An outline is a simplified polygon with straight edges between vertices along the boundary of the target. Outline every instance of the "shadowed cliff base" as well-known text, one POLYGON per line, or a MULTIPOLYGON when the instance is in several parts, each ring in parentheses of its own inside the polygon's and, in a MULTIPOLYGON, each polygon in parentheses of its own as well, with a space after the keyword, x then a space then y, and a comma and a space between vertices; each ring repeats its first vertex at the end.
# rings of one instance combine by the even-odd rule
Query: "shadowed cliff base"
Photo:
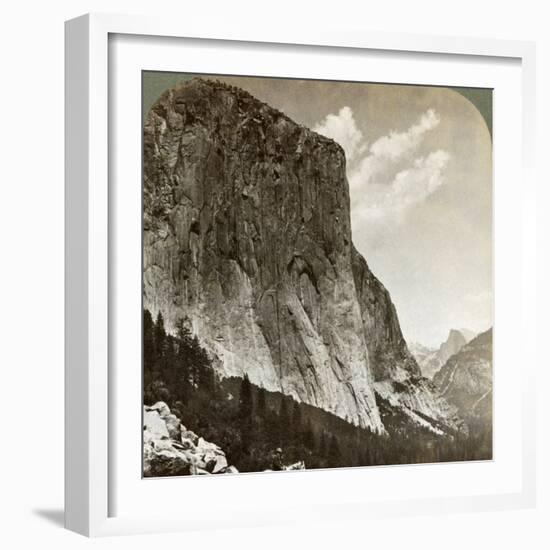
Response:
POLYGON ((278 471, 293 469, 308 469, 484 460, 492 459, 492 424, 480 424, 468 436, 461 432, 449 432, 443 424, 439 435, 377 395, 377 402, 387 433, 381 435, 353 424, 321 409, 297 401, 278 392, 270 392, 251 383, 247 378, 218 378, 206 352, 188 330, 182 329, 177 336, 171 336, 145 311, 144 316, 145 335, 144 400, 146 411, 163 409, 161 403, 166 403, 173 418, 169 420, 163 415, 168 427, 164 434, 147 423, 144 427, 146 436, 146 476, 152 477, 197 474, 278 471), (173 425, 181 421, 185 428, 173 434, 173 425), (215 459, 223 454, 223 466, 216 470, 215 459), (300 468, 288 468, 298 463, 300 468))

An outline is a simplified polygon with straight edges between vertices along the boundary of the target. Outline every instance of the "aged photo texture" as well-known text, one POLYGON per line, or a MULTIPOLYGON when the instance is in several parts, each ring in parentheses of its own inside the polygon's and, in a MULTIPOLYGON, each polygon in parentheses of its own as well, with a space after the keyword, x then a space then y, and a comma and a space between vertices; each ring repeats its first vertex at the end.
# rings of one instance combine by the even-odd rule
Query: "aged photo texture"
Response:
POLYGON ((144 71, 142 75, 143 317, 143 477, 294 471, 310 469, 492 460, 493 430, 492 90, 383 83, 329 81, 144 71))

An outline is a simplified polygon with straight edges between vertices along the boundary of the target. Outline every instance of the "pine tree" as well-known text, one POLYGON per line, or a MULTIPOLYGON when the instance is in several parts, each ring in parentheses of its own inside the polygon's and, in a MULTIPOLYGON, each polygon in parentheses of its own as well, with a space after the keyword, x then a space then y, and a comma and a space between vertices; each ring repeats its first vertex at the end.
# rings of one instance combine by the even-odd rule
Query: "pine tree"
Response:
POLYGON ((324 430, 321 432, 319 444, 319 449, 318 453, 320 458, 326 458, 327 456, 327 447, 326 438, 324 430))
POLYGON ((181 319, 176 322, 177 338, 177 351, 176 360, 178 369, 177 384, 178 392, 184 401, 187 399, 189 391, 191 360, 190 354, 191 340, 191 334, 187 326, 186 320, 181 319))
POLYGON ((265 418, 265 432, 267 437, 267 441, 270 448, 275 448, 279 446, 281 438, 281 426, 279 417, 278 412, 274 410, 270 407, 267 412, 265 418))
POLYGON ((209 364, 204 366, 202 370, 200 379, 201 387, 210 397, 210 399, 214 399, 216 395, 216 377, 213 368, 209 364))
POLYGON ((245 374, 241 384, 239 399, 239 410, 238 408, 239 425, 243 450, 243 451, 247 453, 252 439, 253 425, 253 420, 252 416, 253 412, 252 389, 248 376, 245 374))
POLYGON ((164 354, 165 349, 165 345, 166 333, 164 325, 164 319, 162 313, 159 308, 155 325, 154 333, 155 347, 157 358, 157 360, 161 358, 164 354))
POLYGON ((191 333, 188 327, 189 322, 189 318, 185 316, 185 319, 179 318, 176 322, 176 327, 178 342, 178 353, 181 355, 187 353, 191 345, 191 341, 192 337, 191 333))
POLYGON ((150 311, 144 308, 143 313, 143 363, 144 373, 151 373, 154 367, 155 359, 154 330, 154 324, 150 311))
POLYGON ((165 360, 168 370, 171 389, 176 393, 180 385, 181 373, 181 366, 179 360, 179 346, 178 337, 171 335, 167 335, 167 355, 165 360))
POLYGON ((303 437, 302 416, 300 404, 295 401, 293 406, 292 423, 292 433, 295 445, 302 445, 303 437))
POLYGON ((337 467, 341 465, 341 456, 339 444, 337 438, 333 433, 331 440, 328 455, 329 467, 337 467))
POLYGON ((266 393, 264 388, 259 388, 258 393, 257 405, 256 410, 257 408, 257 414, 260 418, 264 419, 266 415, 266 393))
POLYGON ((289 436, 291 432, 291 422, 287 399, 282 395, 279 414, 279 426, 280 424, 279 433, 280 441, 282 445, 286 444, 290 440, 289 436))
POLYGON ((315 446, 315 439, 313 431, 310 420, 308 419, 306 426, 304 430, 303 442, 305 446, 308 450, 313 451, 315 446))
POLYGON ((204 371, 210 367, 210 361, 206 352, 200 344, 198 337, 195 334, 190 341, 189 356, 190 354, 190 371, 193 379, 193 383, 197 386, 202 386, 204 377, 208 376, 204 371))
POLYGON ((250 381, 247 375, 245 374, 242 380, 241 384, 239 400, 239 419, 243 420, 248 418, 252 416, 253 405, 252 398, 252 389, 250 381))

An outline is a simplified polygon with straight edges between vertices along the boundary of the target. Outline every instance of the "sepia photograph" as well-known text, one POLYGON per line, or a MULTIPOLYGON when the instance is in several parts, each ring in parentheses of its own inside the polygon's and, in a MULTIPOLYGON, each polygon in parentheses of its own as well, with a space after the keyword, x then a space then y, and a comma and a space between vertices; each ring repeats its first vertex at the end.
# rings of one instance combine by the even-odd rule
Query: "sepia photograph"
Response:
POLYGON ((143 474, 146 478, 493 460, 493 155, 492 132, 493 94, 491 89, 142 71, 142 338, 143 474))

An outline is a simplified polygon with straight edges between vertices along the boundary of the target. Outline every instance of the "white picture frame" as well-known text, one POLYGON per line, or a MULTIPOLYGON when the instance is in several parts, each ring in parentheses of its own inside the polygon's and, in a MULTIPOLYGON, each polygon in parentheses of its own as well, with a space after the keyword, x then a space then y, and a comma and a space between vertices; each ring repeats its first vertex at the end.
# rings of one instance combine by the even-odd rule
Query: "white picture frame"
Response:
MULTIPOLYGON (((330 475, 328 502, 304 501, 300 521, 321 521, 327 518, 360 519, 366 515, 380 516, 522 508, 535 505, 535 426, 535 358, 534 331, 529 329, 528 320, 535 318, 536 294, 528 279, 535 274, 535 185, 532 177, 534 128, 535 48, 533 43, 484 39, 404 35, 336 30, 280 29, 271 36, 262 29, 236 30, 213 27, 210 23, 173 21, 169 17, 157 18, 111 15, 86 15, 66 22, 66 382, 65 519, 67 528, 88 536, 143 533, 241 525, 277 524, 294 520, 294 510, 277 502, 238 505, 247 513, 235 513, 235 505, 223 504, 207 517, 192 513, 167 517, 151 514, 145 506, 120 513, 114 508, 112 490, 118 480, 114 449, 126 443, 113 426, 117 394, 113 387, 113 348, 110 311, 112 269, 116 259, 112 257, 113 233, 120 210, 112 202, 113 154, 109 148, 114 117, 111 111, 114 80, 109 59, 109 39, 116 36, 131 37, 138 42, 146 37, 203 40, 223 48, 224 44, 250 44, 272 49, 371 52, 391 52, 403 56, 420 54, 435 57, 443 64, 462 57, 490 64, 515 62, 520 81, 521 111, 520 159, 521 179, 509 193, 521 213, 517 251, 521 256, 516 279, 503 284, 520 284, 515 301, 521 329, 518 347, 510 352, 522 352, 522 370, 519 388, 521 408, 521 442, 514 468, 518 481, 514 487, 480 494, 404 495, 392 500, 362 498, 360 494, 348 499, 336 487, 356 486, 365 469, 331 472, 295 473, 291 483, 278 479, 277 484, 289 486, 299 483, 313 492, 320 476, 330 475)), ((245 492, 273 488, 273 476, 226 476, 223 490, 235 491, 241 483, 245 492)), ((495 205, 496 217, 507 218, 509 201, 495 205)), ((504 115, 495 110, 495 148, 499 147, 498 127, 504 115)), ((204 482, 200 490, 217 491, 216 486, 195 478, 191 483, 204 482)), ((433 470, 440 484, 446 482, 447 470, 433 470)), ((372 470, 369 476, 387 476, 391 468, 372 470)), ((171 484, 186 480, 158 480, 166 492, 171 484)), ((400 470, 400 477, 407 476, 407 470, 400 470)))

